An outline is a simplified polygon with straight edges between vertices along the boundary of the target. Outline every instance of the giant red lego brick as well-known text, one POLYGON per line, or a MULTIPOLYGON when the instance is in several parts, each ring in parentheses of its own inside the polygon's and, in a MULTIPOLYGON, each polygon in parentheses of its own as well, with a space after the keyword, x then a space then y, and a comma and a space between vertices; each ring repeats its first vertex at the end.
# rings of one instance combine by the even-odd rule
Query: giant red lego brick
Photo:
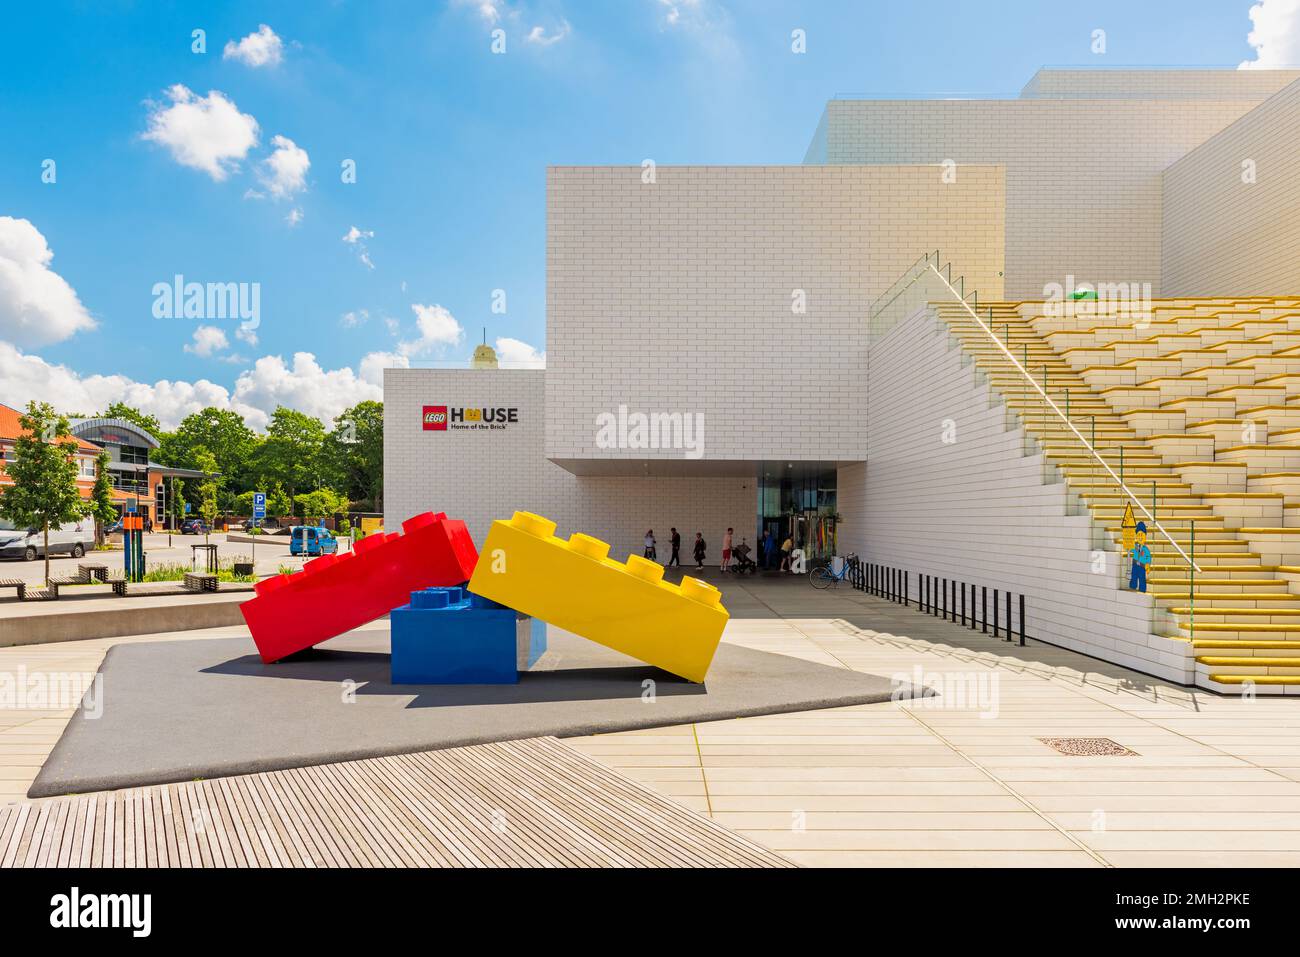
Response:
POLYGON ((404 522, 402 533, 374 534, 358 541, 353 551, 309 560, 301 572, 264 579, 255 585, 255 597, 243 603, 240 608, 263 661, 273 662, 379 618, 409 601, 413 590, 460 585, 470 578, 477 562, 478 552, 463 522, 446 518, 445 513, 423 513, 404 522))

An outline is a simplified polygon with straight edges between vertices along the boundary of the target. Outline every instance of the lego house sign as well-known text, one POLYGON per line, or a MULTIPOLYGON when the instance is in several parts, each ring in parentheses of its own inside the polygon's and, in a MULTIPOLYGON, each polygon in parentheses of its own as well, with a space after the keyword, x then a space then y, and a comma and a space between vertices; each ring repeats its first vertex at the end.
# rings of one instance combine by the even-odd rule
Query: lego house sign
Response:
POLYGON ((513 407, 486 407, 482 408, 452 407, 441 405, 424 405, 422 415, 424 431, 473 430, 485 431, 505 429, 518 422, 518 409, 513 407))

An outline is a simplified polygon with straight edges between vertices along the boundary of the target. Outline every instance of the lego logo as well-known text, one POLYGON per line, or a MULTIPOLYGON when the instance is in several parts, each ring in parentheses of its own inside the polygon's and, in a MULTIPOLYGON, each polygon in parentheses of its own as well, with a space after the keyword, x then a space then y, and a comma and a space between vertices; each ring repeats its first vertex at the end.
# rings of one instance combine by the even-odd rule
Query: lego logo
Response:
POLYGON ((423 430, 443 431, 447 430, 448 414, 446 406, 423 406, 423 430))

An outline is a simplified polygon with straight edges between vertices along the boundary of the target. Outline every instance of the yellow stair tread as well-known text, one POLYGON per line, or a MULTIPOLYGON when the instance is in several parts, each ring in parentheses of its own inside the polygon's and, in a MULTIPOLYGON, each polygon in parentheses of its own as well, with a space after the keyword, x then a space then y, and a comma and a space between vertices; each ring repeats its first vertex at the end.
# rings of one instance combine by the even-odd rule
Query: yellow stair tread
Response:
POLYGON ((1287 445, 1277 444, 1258 443, 1247 445, 1240 445, 1227 447, 1218 451, 1223 452, 1258 450, 1273 450, 1293 452, 1300 451, 1300 445, 1287 445))
POLYGON ((1255 650, 1278 650, 1286 648, 1300 650, 1300 641, 1290 641, 1270 639, 1249 639, 1245 640, 1205 639, 1196 638, 1191 642, 1193 649, 1210 648, 1224 649, 1231 648, 1247 648, 1255 650))
POLYGON ((1259 632, 1287 632, 1300 633, 1300 626, 1285 624, 1261 623, 1230 623, 1210 622, 1202 623, 1198 622, 1195 626, 1196 632, 1207 631, 1236 631, 1259 632))
MULTIPOLYGON (((1262 608, 1207 607, 1199 609, 1202 614, 1225 617, 1242 616, 1248 617, 1255 616, 1300 616, 1300 609, 1290 608, 1262 608)), ((1189 614, 1194 610, 1187 606, 1171 607, 1170 612, 1174 614, 1189 614)), ((1199 621, 1197 627, 1201 627, 1199 621)), ((1207 621, 1206 625, 1212 624, 1207 621)))
POLYGON ((1294 657, 1234 657, 1212 656, 1197 656, 1195 660, 1202 664, 1224 666, 1269 666, 1274 667, 1291 666, 1300 667, 1300 656, 1294 657))
MULTIPOLYGON (((1204 592, 1197 589, 1195 596, 1197 600, 1238 600, 1261 601, 1300 601, 1300 595, 1283 591, 1255 593, 1245 592, 1204 592)), ((1181 591, 1152 591, 1153 595, 1158 598, 1169 598, 1186 599, 1187 593, 1185 589, 1181 591)), ((1223 611, 1230 611, 1234 609, 1224 607, 1223 611)))
POLYGON ((1285 498, 1284 494, 1279 492, 1214 492, 1210 493, 1201 493, 1200 498, 1224 499, 1231 498, 1236 499, 1240 498, 1251 499, 1268 499, 1285 498))
POLYGON ((1291 685, 1300 684, 1300 675, 1294 676, 1268 675, 1228 675, 1210 674, 1208 679, 1225 684, 1248 684, 1291 685))

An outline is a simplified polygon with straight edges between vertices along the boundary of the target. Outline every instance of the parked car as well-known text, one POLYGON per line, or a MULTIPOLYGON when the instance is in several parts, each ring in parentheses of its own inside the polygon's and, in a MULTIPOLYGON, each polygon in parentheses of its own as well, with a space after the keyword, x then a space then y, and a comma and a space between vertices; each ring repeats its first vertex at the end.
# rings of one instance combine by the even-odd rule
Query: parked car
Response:
MULTIPOLYGON (((45 556, 45 535, 42 530, 16 529, 10 522, 0 521, 0 558, 32 561, 45 556)), ((94 520, 89 518, 79 522, 68 523, 58 528, 51 528, 48 537, 50 555, 69 555, 78 559, 95 546, 94 520)))
POLYGON ((179 531, 181 535, 190 534, 202 535, 210 533, 211 529, 202 518, 186 518, 181 522, 179 531))
POLYGON ((291 528, 290 555, 306 555, 311 557, 338 553, 338 541, 333 534, 327 528, 316 526, 295 526, 291 528))

